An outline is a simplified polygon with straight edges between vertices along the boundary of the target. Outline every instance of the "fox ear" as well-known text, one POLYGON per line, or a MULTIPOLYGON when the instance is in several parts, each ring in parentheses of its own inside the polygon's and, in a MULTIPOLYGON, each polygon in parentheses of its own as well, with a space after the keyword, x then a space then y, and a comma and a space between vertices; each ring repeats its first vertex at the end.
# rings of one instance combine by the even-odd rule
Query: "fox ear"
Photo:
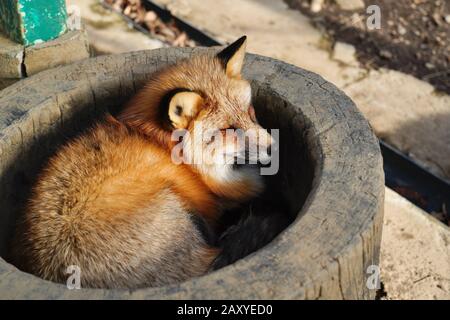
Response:
POLYGON ((222 63, 225 69, 227 75, 232 78, 240 78, 240 76, 244 60, 246 48, 246 42, 247 36, 243 36, 225 48, 216 55, 222 63))
POLYGON ((169 118, 173 125, 177 129, 184 129, 188 126, 190 121, 196 116, 199 111, 203 101, 202 97, 198 94, 194 92, 185 91, 174 94, 169 103, 168 114, 169 118))

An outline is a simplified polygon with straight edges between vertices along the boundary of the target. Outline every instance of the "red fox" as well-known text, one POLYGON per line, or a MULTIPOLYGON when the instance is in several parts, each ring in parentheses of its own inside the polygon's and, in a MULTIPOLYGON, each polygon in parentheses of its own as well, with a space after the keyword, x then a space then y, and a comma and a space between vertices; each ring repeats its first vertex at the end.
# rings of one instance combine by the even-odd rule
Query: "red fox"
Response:
POLYGON ((64 283, 68 277, 65 270, 72 265, 80 267, 82 287, 101 288, 134 288, 167 285, 205 274, 211 269, 221 249, 208 240, 223 212, 253 198, 262 192, 264 185, 256 167, 214 161, 218 154, 232 153, 233 160, 243 155, 243 148, 238 139, 225 140, 222 146, 210 155, 212 161, 197 161, 197 155, 208 149, 211 141, 192 139, 195 123, 202 122, 202 131, 211 130, 224 134, 227 129, 257 130, 259 147, 269 148, 273 141, 269 133, 258 124, 251 101, 251 86, 241 75, 247 41, 245 35, 217 54, 201 54, 179 62, 155 73, 147 84, 129 102, 115 118, 109 115, 94 127, 61 148, 50 160, 38 179, 24 217, 17 230, 14 252, 20 268, 48 280, 64 283), (175 164, 171 153, 177 142, 172 139, 173 131, 183 129, 192 135, 183 136, 183 156, 192 162, 175 164))

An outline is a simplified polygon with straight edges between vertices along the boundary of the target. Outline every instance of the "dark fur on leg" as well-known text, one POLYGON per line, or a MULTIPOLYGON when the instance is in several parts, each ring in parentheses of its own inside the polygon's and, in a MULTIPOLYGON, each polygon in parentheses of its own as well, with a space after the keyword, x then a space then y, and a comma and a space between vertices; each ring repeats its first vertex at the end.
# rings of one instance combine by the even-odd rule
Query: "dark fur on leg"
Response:
POLYGON ((216 270, 233 263, 242 258, 256 251, 266 245, 271 241, 295 219, 289 213, 289 209, 280 196, 276 197, 263 194, 263 196, 244 206, 226 213, 224 217, 223 225, 227 226, 221 233, 217 245, 222 250, 213 263, 212 269, 216 270))

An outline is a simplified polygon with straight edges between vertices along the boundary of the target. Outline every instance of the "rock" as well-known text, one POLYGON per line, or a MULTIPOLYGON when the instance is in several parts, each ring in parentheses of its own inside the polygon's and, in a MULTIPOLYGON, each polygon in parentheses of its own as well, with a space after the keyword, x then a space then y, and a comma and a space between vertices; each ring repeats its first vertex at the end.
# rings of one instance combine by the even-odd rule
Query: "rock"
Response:
POLYGON ((89 46, 85 31, 77 30, 79 31, 70 31, 57 39, 33 46, 25 48, 25 65, 28 77, 41 71, 63 65, 69 64, 76 61, 90 57, 89 46))
POLYGON ((144 21, 147 22, 152 22, 156 21, 158 17, 157 16, 155 12, 153 11, 149 11, 145 14, 144 21))
POLYGON ((363 0, 335 0, 335 1, 340 8, 344 10, 350 10, 348 11, 356 10, 360 10, 365 8, 365 4, 363 0))
POLYGON ((404 26, 399 25, 397 31, 398 29, 398 33, 401 35, 405 35, 407 32, 406 28, 402 27, 404 26))
POLYGON ((393 58, 393 56, 391 52, 387 50, 384 49, 380 51, 380 56, 389 60, 393 58))
POLYGON ((449 24, 450 24, 450 15, 446 15, 444 18, 445 21, 449 24))
POLYGON ((311 11, 315 13, 319 12, 321 11, 323 6, 324 0, 312 0, 311 5, 311 11))
POLYGON ((442 24, 442 18, 440 14, 436 12, 432 15, 433 20, 437 26, 443 25, 442 24))
POLYGON ((23 77, 22 71, 23 55, 24 47, 20 44, 13 41, 9 39, 5 36, 0 33, 0 79, 10 79, 15 78, 17 79, 23 77))
POLYGON ((427 62, 425 65, 427 69, 435 69, 435 65, 431 63, 427 62))
POLYGON ((335 46, 334 47, 332 58, 337 61, 343 63, 347 65, 356 66, 358 65, 358 63, 355 56, 356 52, 356 50, 354 46, 341 42, 336 42, 335 46))

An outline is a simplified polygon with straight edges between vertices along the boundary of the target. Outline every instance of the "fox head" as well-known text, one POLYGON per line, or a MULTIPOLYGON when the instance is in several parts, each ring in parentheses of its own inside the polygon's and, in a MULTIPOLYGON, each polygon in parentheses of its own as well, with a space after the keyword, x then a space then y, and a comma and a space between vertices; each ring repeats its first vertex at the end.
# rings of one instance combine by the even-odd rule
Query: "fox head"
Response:
POLYGON ((241 199, 253 196, 262 190, 262 181, 257 167, 243 163, 268 160, 273 139, 270 134, 258 124, 251 101, 251 87, 249 82, 242 78, 241 73, 244 61, 246 45, 246 36, 239 39, 216 54, 201 54, 182 61, 158 71, 141 91, 125 107, 119 116, 119 120, 143 133, 164 148, 179 155, 198 172, 214 193, 230 198, 241 199))

